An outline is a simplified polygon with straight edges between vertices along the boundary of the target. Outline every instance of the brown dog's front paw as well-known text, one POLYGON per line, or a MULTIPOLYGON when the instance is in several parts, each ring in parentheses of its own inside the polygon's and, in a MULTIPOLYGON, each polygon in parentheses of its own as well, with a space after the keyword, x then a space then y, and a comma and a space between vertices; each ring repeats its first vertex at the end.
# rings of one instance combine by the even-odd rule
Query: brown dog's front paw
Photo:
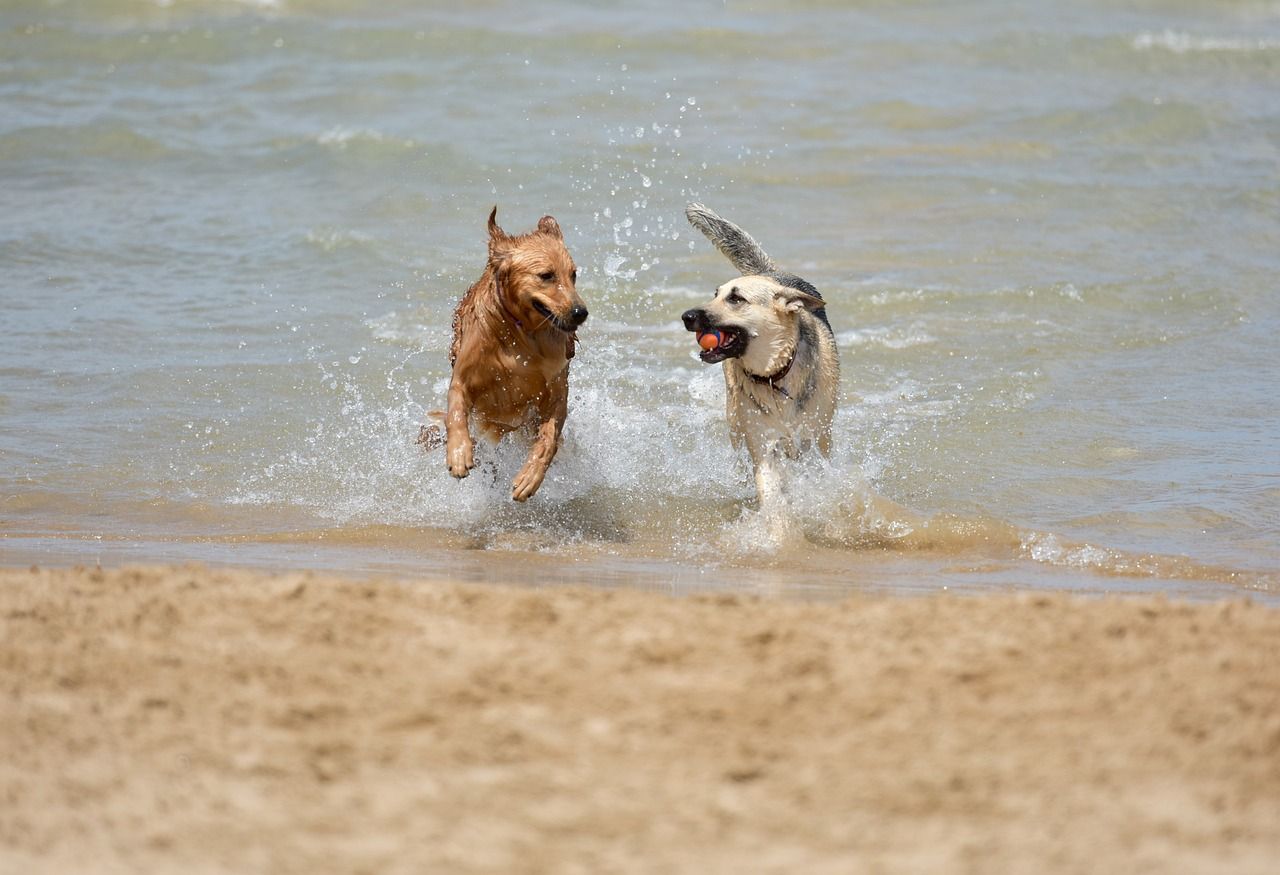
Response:
POLYGON ((512 484, 512 499, 518 502, 523 502, 534 495, 543 481, 547 469, 541 465, 531 464, 526 464, 517 475, 512 484))
POLYGON ((473 452, 473 442, 468 439, 457 443, 450 443, 447 449, 447 462, 449 470, 452 476, 460 479, 466 477, 475 464, 473 452))

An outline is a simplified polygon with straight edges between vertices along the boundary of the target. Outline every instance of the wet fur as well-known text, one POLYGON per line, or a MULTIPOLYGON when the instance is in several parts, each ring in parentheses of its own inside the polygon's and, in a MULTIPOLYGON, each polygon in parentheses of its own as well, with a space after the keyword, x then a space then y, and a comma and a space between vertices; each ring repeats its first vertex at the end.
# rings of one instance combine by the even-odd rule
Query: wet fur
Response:
POLYGON ((428 447, 444 443, 447 468, 454 477, 463 479, 476 464, 471 429, 495 443, 514 431, 532 443, 529 454, 512 485, 512 499, 523 502, 536 493, 558 449, 568 410, 568 372, 576 341, 576 329, 586 317, 586 309, 576 290, 576 269, 555 219, 544 215, 533 232, 510 237, 496 224, 496 206, 488 219, 489 257, 480 279, 467 291, 455 308, 450 359, 453 368, 444 420, 444 436, 425 427, 419 441, 428 447))
POLYGON ((781 271, 749 234, 698 203, 689 205, 687 217, 744 275, 721 285, 710 302, 683 315, 689 330, 730 329, 745 338, 745 348, 722 361, 726 387, 726 415, 731 440, 736 449, 745 446, 751 459, 759 497, 763 504, 781 488, 777 463, 782 457, 794 459, 815 448, 825 456, 830 454, 832 427, 840 378, 838 351, 820 293, 805 280, 781 271))

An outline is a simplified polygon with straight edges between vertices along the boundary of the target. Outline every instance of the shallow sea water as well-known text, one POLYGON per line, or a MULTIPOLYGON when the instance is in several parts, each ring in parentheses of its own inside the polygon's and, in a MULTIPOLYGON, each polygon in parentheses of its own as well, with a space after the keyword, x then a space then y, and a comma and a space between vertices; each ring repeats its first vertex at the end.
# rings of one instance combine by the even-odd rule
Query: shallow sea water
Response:
POLYGON ((1280 599, 1280 3, 601 3, 220 2, 16 0, 0 10, 0 563, 191 561, 505 580, 833 595, 854 591, 1058 589, 1280 599), (563 225, 592 316, 580 334, 565 444, 537 498, 519 507, 506 494, 523 452, 505 445, 490 455, 496 473, 456 482, 412 441, 426 411, 443 405, 451 307, 483 268, 486 214, 495 203, 508 231, 526 231, 546 212, 563 225), (822 290, 842 350, 843 384, 832 462, 803 472, 782 534, 755 509, 748 465, 728 447, 720 369, 701 364, 677 317, 734 272, 682 218, 686 201, 700 200, 750 230, 778 261, 822 290))

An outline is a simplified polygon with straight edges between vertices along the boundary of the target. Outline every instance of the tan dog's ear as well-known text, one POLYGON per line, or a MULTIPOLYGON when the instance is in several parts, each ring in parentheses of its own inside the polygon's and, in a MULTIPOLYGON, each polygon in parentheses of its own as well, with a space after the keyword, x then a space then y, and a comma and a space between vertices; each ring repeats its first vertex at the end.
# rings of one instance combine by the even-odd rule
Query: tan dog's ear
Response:
POLYGON ((776 299, 782 303, 786 312, 794 313, 803 308, 815 311, 824 307, 826 302, 815 296, 796 289, 786 288, 776 292, 776 299))
POLYGON ((547 233, 556 238, 563 240, 561 229, 556 220, 551 215, 546 215, 540 219, 537 226, 540 231, 547 233))

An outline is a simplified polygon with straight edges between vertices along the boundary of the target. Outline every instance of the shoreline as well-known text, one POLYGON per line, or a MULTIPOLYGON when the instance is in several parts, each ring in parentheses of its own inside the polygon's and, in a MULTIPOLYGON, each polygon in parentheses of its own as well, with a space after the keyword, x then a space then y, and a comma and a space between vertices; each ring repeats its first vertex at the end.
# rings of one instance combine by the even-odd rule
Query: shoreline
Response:
POLYGON ((804 602, 722 593, 677 597, 622 588, 531 587, 171 566, 104 569, 0 569, 4 763, 0 868, 16 871, 384 872, 749 871, 1271 871, 1280 849, 1280 611, 1243 600, 1194 604, 1150 596, 1086 597, 1034 592, 971 597, 858 595, 838 601, 804 602))
POLYGON ((1042 555, 992 550, 977 542, 939 549, 927 545, 831 546, 804 540, 800 553, 791 545, 760 553, 730 552, 706 557, 661 543, 604 542, 544 545, 524 531, 508 531, 494 538, 469 536, 448 530, 381 526, 289 529, 257 535, 234 531, 163 535, 138 531, 103 534, 23 528, 0 533, 0 568, 52 564, 64 567, 109 567, 199 564, 203 566, 277 574, 305 572, 342 577, 390 579, 412 578, 487 584, 498 580, 529 589, 552 585, 638 589, 680 595, 731 593, 783 599, 836 601, 861 595, 923 597, 939 594, 1058 593, 1097 597, 1142 595, 1209 603, 1244 597, 1280 609, 1280 573, 1273 569, 1218 565, 1177 554, 1165 555, 1098 548, 1049 536, 1042 555))

